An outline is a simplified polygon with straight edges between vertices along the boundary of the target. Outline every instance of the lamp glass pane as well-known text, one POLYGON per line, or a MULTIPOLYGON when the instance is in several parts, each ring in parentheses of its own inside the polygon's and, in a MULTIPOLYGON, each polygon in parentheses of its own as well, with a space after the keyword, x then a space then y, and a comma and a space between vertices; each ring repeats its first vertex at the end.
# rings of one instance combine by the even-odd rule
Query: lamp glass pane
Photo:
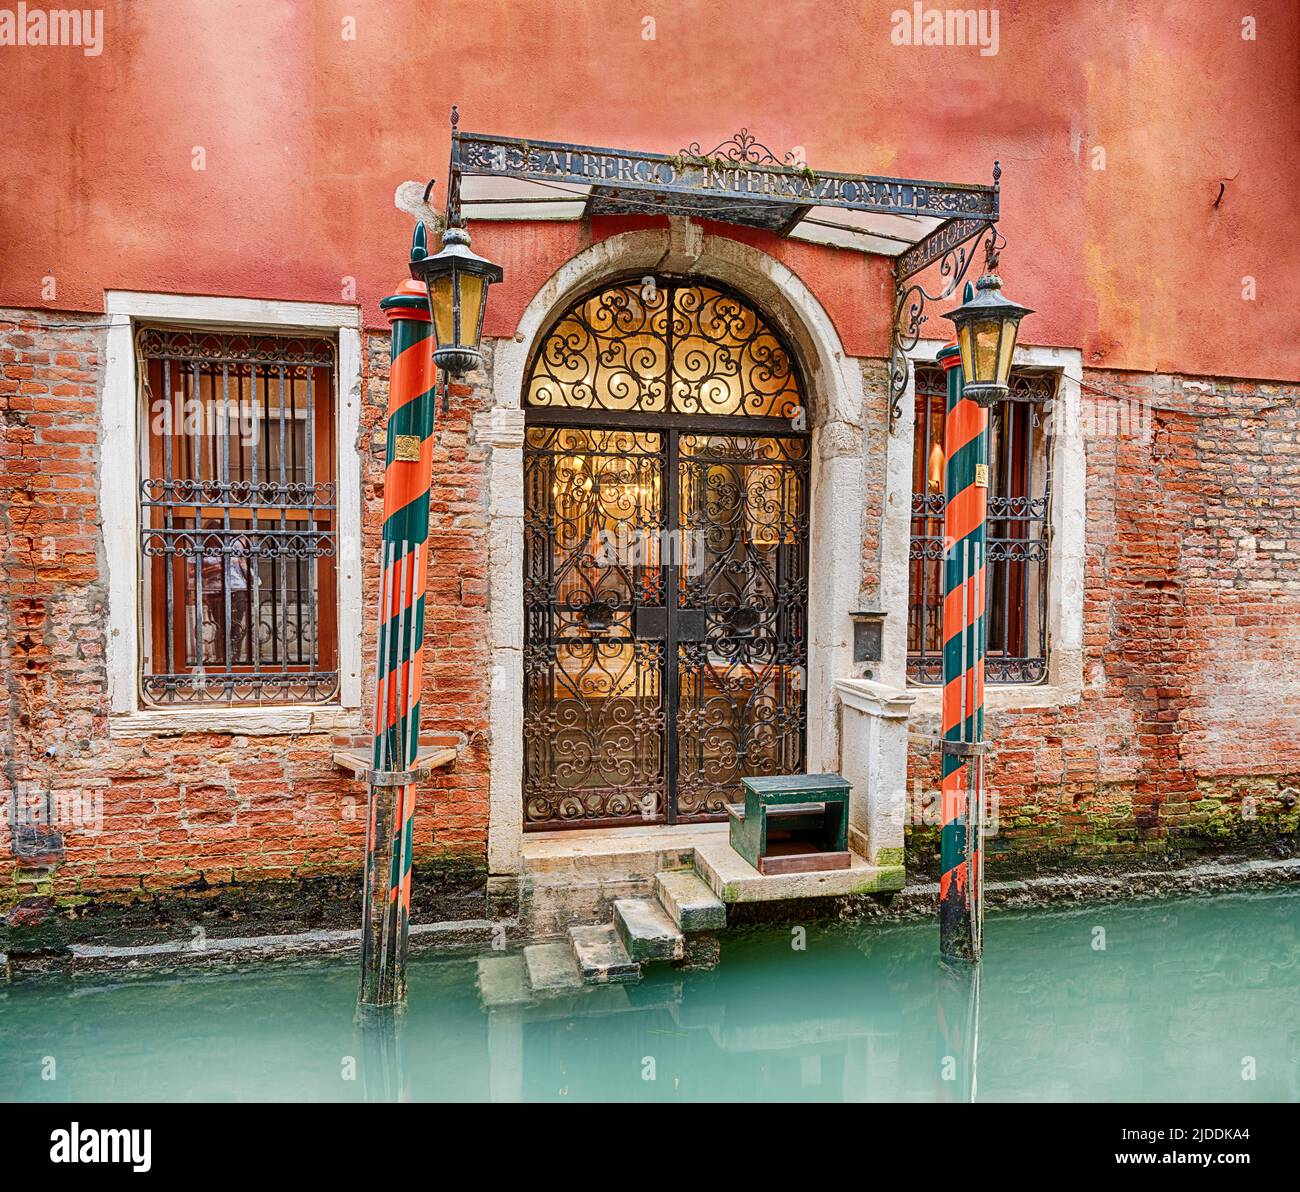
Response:
POLYGON ((1002 335, 998 360, 997 380, 1000 385, 1008 385, 1013 352, 1015 348, 1018 319, 1012 318, 1007 318, 1002 321, 1002 335))
POLYGON ((460 290, 460 345, 471 348, 477 348, 479 342, 483 309, 483 293, 486 284, 483 277, 457 271, 460 290))
POLYGON ((973 329, 971 323, 962 323, 957 330, 957 338, 961 357, 964 382, 971 382, 974 378, 972 351, 972 335, 973 329))
POLYGON ((429 283, 429 296, 436 340, 439 347, 450 346, 455 343, 453 316, 453 275, 449 273, 432 279, 429 283))
POLYGON ((985 383, 995 380, 998 360, 998 348, 1001 331, 1001 320, 996 318, 989 320, 979 320, 972 326, 973 348, 972 373, 967 374, 966 380, 985 383))

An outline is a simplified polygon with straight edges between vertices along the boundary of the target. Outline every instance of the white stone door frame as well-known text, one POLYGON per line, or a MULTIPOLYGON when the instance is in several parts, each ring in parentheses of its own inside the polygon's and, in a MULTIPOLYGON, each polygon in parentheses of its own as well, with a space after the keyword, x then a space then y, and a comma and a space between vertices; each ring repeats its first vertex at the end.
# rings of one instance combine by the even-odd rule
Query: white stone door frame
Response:
POLYGON ((718 279, 754 302, 795 348, 806 390, 812 439, 811 515, 808 618, 808 770, 835 769, 839 753, 837 680, 851 676, 851 610, 856 608, 860 586, 865 474, 862 375, 859 363, 846 355, 831 319, 802 281, 789 269, 757 249, 725 237, 709 236, 688 219, 672 218, 669 229, 630 232, 606 239, 578 253, 543 284, 524 310, 513 338, 494 343, 491 366, 494 407, 475 418, 476 439, 488 447, 489 613, 493 670, 490 705, 491 751, 488 868, 493 875, 518 874, 522 868, 523 712, 523 386, 528 362, 540 334, 579 296, 617 278, 658 273, 718 279))

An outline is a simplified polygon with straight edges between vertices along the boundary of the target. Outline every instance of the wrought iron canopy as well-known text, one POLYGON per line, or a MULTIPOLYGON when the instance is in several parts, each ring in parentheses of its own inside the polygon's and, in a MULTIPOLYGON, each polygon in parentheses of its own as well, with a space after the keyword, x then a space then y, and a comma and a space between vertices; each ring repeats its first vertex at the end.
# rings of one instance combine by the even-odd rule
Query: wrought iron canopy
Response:
POLYGON ((998 220, 999 187, 818 171, 800 163, 790 154, 781 162, 746 129, 707 153, 696 142, 672 155, 464 132, 453 126, 449 203, 451 220, 577 220, 589 215, 626 214, 682 215, 766 229, 788 237, 894 257, 899 280, 911 276, 998 220))
POLYGON ((640 214, 689 216, 769 230, 785 237, 886 256, 893 259, 895 298, 891 329, 889 425, 892 430, 900 414, 909 374, 906 354, 919 342, 927 305, 949 299, 964 278, 974 255, 968 244, 987 231, 995 239, 999 213, 1001 168, 995 161, 992 185, 940 182, 814 170, 789 153, 781 161, 746 128, 706 153, 697 141, 671 155, 463 132, 453 107, 448 207, 449 227, 467 220, 578 220, 591 215, 640 214), (933 292, 915 278, 939 262, 939 284, 933 292))

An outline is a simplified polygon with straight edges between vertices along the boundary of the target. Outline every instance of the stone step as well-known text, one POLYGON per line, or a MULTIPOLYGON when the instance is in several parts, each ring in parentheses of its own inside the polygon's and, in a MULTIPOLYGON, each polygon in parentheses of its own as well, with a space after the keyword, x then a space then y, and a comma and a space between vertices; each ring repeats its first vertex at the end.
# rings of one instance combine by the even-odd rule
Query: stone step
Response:
POLYGON ((641 963, 660 960, 679 960, 683 957, 684 937, 664 907, 655 899, 619 899, 614 901, 614 925, 630 957, 641 963))
POLYGON ((578 969, 572 947, 566 942, 551 942, 527 946, 523 951, 532 989, 538 993, 556 993, 569 991, 582 987, 582 977, 578 969))
POLYGON ((850 867, 845 869, 762 875, 724 842, 695 847, 695 872, 725 904, 893 892, 901 889, 906 881, 903 866, 874 866, 856 854, 850 854, 850 867))
POLYGON ((583 981, 590 984, 634 981, 640 978, 640 966, 629 955, 613 924, 575 926, 569 929, 572 950, 583 981))
POLYGON ((726 927, 726 907, 707 884, 690 869, 659 871, 655 876, 656 894, 660 902, 681 930, 686 933, 721 930, 726 927))
POLYGON ((489 1008, 527 1003, 533 999, 527 964, 523 955, 514 955, 480 958, 477 963, 479 993, 484 1006, 489 1008))

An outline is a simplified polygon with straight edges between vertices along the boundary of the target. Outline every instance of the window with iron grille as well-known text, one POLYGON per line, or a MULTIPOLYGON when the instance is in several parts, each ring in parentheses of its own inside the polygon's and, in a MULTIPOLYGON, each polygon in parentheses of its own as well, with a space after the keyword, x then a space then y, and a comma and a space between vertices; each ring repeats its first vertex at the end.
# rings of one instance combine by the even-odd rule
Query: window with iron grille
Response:
POLYGON ((147 432, 140 496, 143 611, 141 687, 145 701, 157 706, 239 706, 330 702, 338 691, 336 568, 337 510, 335 475, 335 342, 325 338, 232 334, 145 326, 136 338, 147 432))
MULTIPOLYGON (((986 593, 987 654, 985 676, 989 684, 1038 683, 1047 675, 1051 473, 1044 415, 1055 395, 1056 374, 1016 369, 1010 381, 1015 400, 1003 401, 990 410, 986 593)), ((941 367, 918 365, 915 370, 915 418, 909 580, 907 677, 912 683, 942 684, 942 563, 944 551, 944 457, 943 431, 947 392, 945 375, 941 367)))

